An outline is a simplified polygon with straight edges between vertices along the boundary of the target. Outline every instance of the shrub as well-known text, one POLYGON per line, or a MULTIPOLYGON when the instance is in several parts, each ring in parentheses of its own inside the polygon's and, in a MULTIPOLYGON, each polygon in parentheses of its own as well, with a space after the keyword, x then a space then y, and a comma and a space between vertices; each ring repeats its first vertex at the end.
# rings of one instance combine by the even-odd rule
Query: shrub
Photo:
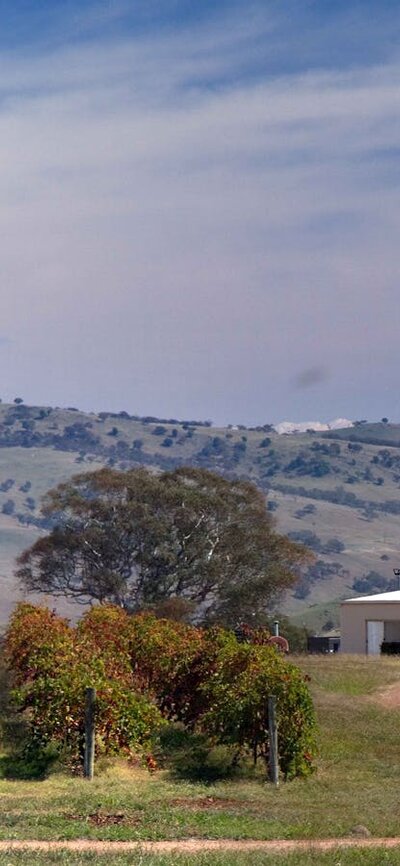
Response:
POLYGON ((99 741, 106 755, 150 750, 168 720, 181 723, 173 766, 176 772, 203 778, 218 778, 231 772, 241 756, 250 753, 268 760, 268 737, 267 696, 276 694, 279 723, 279 758, 282 771, 287 779, 310 772, 313 747, 314 719, 311 700, 304 676, 274 648, 263 645, 264 630, 255 630, 253 643, 239 643, 233 633, 219 628, 204 630, 145 613, 133 616, 114 606, 97 606, 86 613, 75 629, 68 622, 45 608, 23 603, 18 606, 10 621, 6 637, 6 654, 14 679, 14 698, 20 711, 29 710, 30 746, 41 749, 53 742, 79 763, 82 757, 84 726, 84 692, 88 685, 97 689, 96 727, 99 741))
POLYGON ((286 780, 298 775, 305 775, 311 770, 311 756, 315 746, 313 733, 315 721, 311 698, 304 677, 300 671, 288 662, 275 648, 261 645, 239 644, 226 640, 218 653, 216 669, 212 676, 204 681, 201 690, 209 707, 201 721, 208 733, 216 735, 221 742, 239 746, 252 751, 255 757, 259 755, 267 761, 269 757, 268 734, 267 695, 272 694, 276 695, 279 724, 279 763, 286 780))
MULTIPOLYGON (((68 622, 45 608, 24 604, 18 606, 8 628, 6 643, 7 656, 14 675, 14 697, 21 711, 29 709, 31 746, 44 746, 52 741, 68 752, 74 761, 79 760, 82 754, 84 731, 84 704, 85 688, 90 685, 97 688, 96 725, 98 736, 108 754, 122 751, 128 754, 140 747, 145 747, 154 731, 162 722, 162 717, 154 701, 138 690, 122 650, 115 652, 117 642, 104 638, 103 649, 97 645, 89 629, 84 626, 75 630, 69 627, 68 622)), ((106 624, 103 619, 103 632, 107 633, 106 624)), ((117 625, 118 641, 121 632, 117 625)))
POLYGON ((14 780, 44 780, 48 775, 50 770, 59 760, 59 753, 55 743, 50 743, 45 746, 27 743, 23 748, 15 749, 15 743, 13 750, 8 754, 3 757, 1 764, 1 777, 14 780))
POLYGON ((129 626, 132 666, 143 687, 156 693, 158 701, 164 712, 172 715, 179 711, 181 703, 186 706, 190 696, 185 693, 191 688, 186 683, 187 676, 193 676, 194 662, 202 649, 203 631, 183 623, 159 618, 151 613, 129 617, 129 626))

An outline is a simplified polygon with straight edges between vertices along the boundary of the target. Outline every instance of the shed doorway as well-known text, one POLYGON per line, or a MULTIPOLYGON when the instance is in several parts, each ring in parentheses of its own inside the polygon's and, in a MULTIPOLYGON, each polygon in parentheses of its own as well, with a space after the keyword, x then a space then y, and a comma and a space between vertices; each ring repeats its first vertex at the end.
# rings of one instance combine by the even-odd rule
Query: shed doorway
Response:
POLYGON ((381 645, 384 640, 384 621, 367 621, 367 655, 379 655, 381 651, 381 645))

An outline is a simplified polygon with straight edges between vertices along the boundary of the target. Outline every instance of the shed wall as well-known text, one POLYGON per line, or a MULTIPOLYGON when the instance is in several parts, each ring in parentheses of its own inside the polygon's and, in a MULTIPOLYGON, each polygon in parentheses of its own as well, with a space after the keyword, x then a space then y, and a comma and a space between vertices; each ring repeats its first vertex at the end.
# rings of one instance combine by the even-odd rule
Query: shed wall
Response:
POLYGON ((352 601, 342 603, 341 608, 341 640, 340 651, 345 653, 364 654, 367 652, 367 628, 366 624, 368 620, 375 621, 390 621, 390 623, 400 622, 400 602, 362 602, 352 601))

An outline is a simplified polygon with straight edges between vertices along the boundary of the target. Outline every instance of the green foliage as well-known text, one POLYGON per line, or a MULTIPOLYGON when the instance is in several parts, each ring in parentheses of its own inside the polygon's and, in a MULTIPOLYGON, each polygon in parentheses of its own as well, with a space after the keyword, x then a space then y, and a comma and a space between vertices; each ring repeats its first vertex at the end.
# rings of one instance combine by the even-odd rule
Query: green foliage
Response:
POLYGON ((149 742, 151 735, 163 719, 154 701, 139 692, 132 667, 127 664, 126 646, 121 635, 120 620, 112 617, 113 611, 108 611, 108 623, 97 618, 97 633, 84 623, 76 629, 72 629, 67 622, 45 608, 21 603, 12 616, 7 633, 6 648, 8 661, 14 677, 14 698, 20 709, 29 711, 30 731, 30 743, 32 747, 44 746, 52 741, 70 753, 74 760, 79 760, 83 749, 85 688, 90 685, 97 689, 97 733, 106 753, 130 752, 149 742))
POLYGON ((261 645, 239 644, 233 633, 215 627, 207 631, 147 614, 131 616, 117 607, 99 606, 86 613, 76 628, 47 609, 23 603, 18 606, 10 621, 6 638, 6 651, 14 682, 14 700, 21 711, 27 711, 30 733, 29 744, 34 750, 46 748, 52 742, 80 763, 83 745, 85 688, 90 685, 97 689, 96 727, 99 747, 106 755, 150 750, 167 720, 180 721, 186 730, 179 745, 181 771, 196 773, 203 762, 208 774, 227 772, 228 763, 235 764, 243 751, 268 760, 268 720, 266 714, 267 696, 272 693, 278 698, 280 765, 287 779, 310 771, 314 723, 311 700, 303 675, 275 649, 261 645))
POLYGON ((15 780, 42 780, 46 778, 51 770, 59 761, 60 756, 59 751, 55 743, 51 742, 45 745, 28 741, 19 751, 14 750, 10 753, 3 756, 0 760, 0 777, 15 780))
POLYGON ((275 648, 261 645, 239 644, 231 637, 223 641, 216 659, 216 668, 212 676, 200 686, 206 702, 210 708, 204 714, 202 721, 208 732, 217 736, 221 742, 239 745, 268 760, 268 735, 267 695, 276 695, 279 724, 279 764, 286 778, 308 774, 312 765, 312 757, 315 747, 313 734, 314 724, 314 714, 311 698, 303 675, 296 667, 290 664, 275 648))
POLYGON ((157 744, 157 759, 160 765, 170 768, 177 777, 189 779, 193 781, 214 782, 220 779, 230 778, 238 772, 241 751, 238 747, 220 743, 205 733, 191 731, 180 722, 171 722, 161 730, 157 744))
POLYGON ((169 765, 177 777, 186 778, 193 781, 214 782, 218 780, 232 778, 238 771, 238 750, 232 746, 215 742, 205 734, 199 733, 189 733, 187 744, 172 752, 169 759, 169 765))

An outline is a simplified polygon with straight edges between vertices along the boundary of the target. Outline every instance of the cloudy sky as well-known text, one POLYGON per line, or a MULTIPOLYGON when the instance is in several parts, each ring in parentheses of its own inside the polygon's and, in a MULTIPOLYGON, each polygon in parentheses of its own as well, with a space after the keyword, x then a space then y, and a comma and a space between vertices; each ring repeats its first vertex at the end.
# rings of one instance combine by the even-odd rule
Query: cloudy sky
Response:
POLYGON ((400 337, 400 173, 400 5, 397 0, 200 0, 0 0, 0 231, 1 243, 0 396, 5 400, 20 395, 28 402, 178 417, 212 418, 216 423, 262 423, 288 419, 373 418, 400 420, 399 369, 400 337))

